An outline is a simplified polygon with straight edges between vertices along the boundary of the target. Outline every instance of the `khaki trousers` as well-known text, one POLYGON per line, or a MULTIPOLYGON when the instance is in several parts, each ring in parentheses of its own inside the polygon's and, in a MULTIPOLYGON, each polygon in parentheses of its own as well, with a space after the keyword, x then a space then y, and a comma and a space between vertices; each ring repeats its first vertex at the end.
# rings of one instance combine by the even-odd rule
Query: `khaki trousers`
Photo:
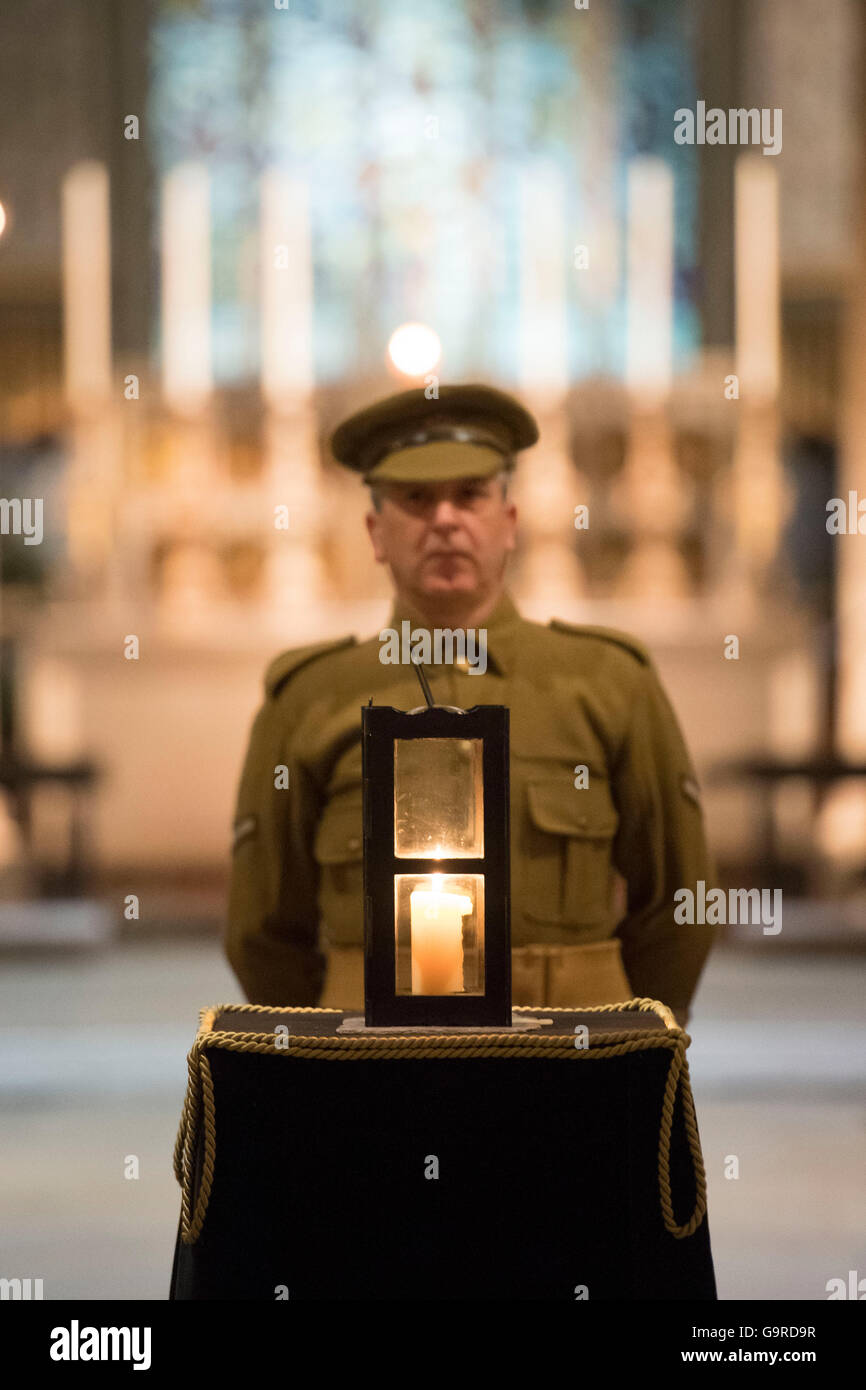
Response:
MULTIPOLYGON (((635 996, 623 968, 619 940, 613 939, 581 946, 533 945, 514 948, 512 952, 512 1003, 517 1006, 577 1008, 624 1002, 635 996)), ((359 946, 334 946, 327 952, 328 966, 325 985, 319 1007, 364 1011, 364 982, 363 949, 359 946)))

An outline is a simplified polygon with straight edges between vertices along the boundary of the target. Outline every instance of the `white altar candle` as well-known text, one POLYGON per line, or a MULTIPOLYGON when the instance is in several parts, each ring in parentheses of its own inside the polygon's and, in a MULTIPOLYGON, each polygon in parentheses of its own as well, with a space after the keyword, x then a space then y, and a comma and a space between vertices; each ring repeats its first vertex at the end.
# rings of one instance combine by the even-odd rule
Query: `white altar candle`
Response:
POLYGON ((204 405, 212 389, 210 211, 209 174, 203 163, 187 162, 173 168, 163 181, 162 222, 162 370, 164 395, 170 406, 181 412, 194 412, 204 405))
POLYGON ((313 269, 311 240, 309 187, 305 181, 280 168, 270 167, 263 173, 260 183, 260 236, 261 374, 263 392, 270 406, 294 405, 298 399, 307 399, 315 384, 313 349, 313 269))
POLYGON ((112 374, 111 351, 111 271, 109 182, 106 167, 93 159, 75 164, 64 177, 62 185, 62 248, 64 327, 64 368, 66 397, 72 405, 78 407, 102 403, 110 395, 112 374))
POLYGON ((735 280, 736 302, 736 367, 741 395, 750 400, 773 400, 778 392, 781 372, 781 327, 779 193, 779 176, 771 161, 752 154, 739 154, 735 167, 735 280))
POLYGON ((413 994, 438 995, 463 991, 463 956, 462 933, 463 917, 472 910, 472 899, 465 895, 441 891, 441 875, 433 874, 431 889, 415 889, 410 895, 412 990, 413 994))
POLYGON ((672 170, 662 159, 649 156, 640 156, 631 160, 628 167, 628 203, 626 380, 631 391, 642 403, 657 404, 667 396, 672 382, 674 235, 674 183, 672 170))

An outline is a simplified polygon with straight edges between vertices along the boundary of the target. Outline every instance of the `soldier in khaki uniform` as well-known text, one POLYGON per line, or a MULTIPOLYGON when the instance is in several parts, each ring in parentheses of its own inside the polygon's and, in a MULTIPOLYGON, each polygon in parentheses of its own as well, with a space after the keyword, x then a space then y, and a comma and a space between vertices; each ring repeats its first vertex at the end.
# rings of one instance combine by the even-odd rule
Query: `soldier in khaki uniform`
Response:
MULTIPOLYGON (((373 507, 366 519, 377 559, 390 569, 396 594, 386 626, 394 632, 462 628, 486 633, 486 660, 427 666, 433 698, 444 705, 501 704, 510 708, 513 1003, 588 1006, 647 995, 669 1004, 682 1026, 713 939, 712 927, 674 923, 675 891, 713 878, 696 778, 678 723, 645 646, 624 632, 552 620, 547 626, 522 618, 502 581, 515 541, 516 511, 505 486, 516 452, 538 438, 534 420, 516 400, 487 386, 444 386, 433 401, 420 388, 391 397, 344 421, 331 440, 335 456, 371 485, 373 507)), ((362 796, 360 707, 369 700, 407 710, 420 704, 417 674, 409 665, 384 663, 379 634, 363 642, 351 636, 286 651, 265 673, 265 699, 254 721, 236 805, 227 953, 250 1002, 363 1008, 362 796)))

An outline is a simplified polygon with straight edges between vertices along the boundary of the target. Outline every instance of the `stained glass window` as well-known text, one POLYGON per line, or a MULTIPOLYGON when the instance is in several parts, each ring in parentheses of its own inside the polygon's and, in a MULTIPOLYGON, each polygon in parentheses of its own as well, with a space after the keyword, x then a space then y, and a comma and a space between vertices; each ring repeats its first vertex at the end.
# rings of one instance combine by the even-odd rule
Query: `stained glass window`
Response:
POLYGON ((527 187, 558 188, 557 196, 541 205, 562 222, 550 246, 563 246, 565 367, 572 381, 596 372, 621 375, 623 359, 625 167, 630 155, 654 151, 670 162, 675 176, 677 265, 674 344, 678 364, 694 349, 695 151, 672 142, 673 110, 694 102, 687 5, 681 0, 627 0, 580 9, 547 0, 491 6, 478 0, 439 0, 435 6, 401 6, 382 0, 351 6, 340 0, 289 0, 285 10, 258 0, 162 0, 153 32, 150 120, 158 177, 182 159, 203 159, 212 179, 214 368, 218 383, 252 380, 258 371, 257 247, 259 174, 270 162, 290 168, 309 180, 314 278, 315 373, 321 382, 379 372, 388 338, 401 321, 430 322, 444 343, 443 371, 454 380, 480 374, 513 381, 518 363, 527 187), (589 265, 574 269, 575 247, 588 247, 589 265))

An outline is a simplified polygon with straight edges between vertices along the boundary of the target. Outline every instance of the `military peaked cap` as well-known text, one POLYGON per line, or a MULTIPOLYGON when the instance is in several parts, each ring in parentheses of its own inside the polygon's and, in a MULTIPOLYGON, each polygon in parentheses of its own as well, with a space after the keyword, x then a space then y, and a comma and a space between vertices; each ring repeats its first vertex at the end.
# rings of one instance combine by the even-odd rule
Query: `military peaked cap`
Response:
POLYGON ((429 400, 423 387, 406 390, 367 407, 341 423, 332 436, 331 447, 336 459, 371 483, 394 481, 440 481, 465 477, 487 477, 514 466, 513 454, 537 442, 539 429, 532 415, 512 396, 484 384, 440 385, 438 397, 429 400))

